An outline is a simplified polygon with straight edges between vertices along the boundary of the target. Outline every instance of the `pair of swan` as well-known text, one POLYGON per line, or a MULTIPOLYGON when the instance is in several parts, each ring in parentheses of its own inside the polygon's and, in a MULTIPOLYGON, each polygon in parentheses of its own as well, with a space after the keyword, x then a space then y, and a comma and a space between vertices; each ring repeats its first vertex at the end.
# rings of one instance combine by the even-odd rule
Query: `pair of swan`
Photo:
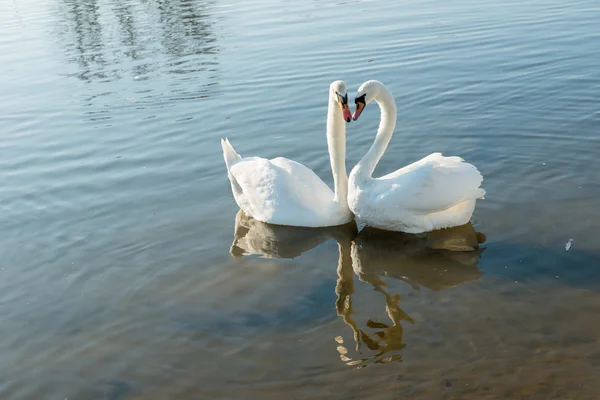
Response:
POLYGON ((373 178, 372 175, 392 136, 396 122, 396 104, 390 91, 380 81, 372 80, 361 84, 355 99, 356 108, 352 119, 357 120, 368 103, 376 101, 381 109, 381 120, 373 145, 347 176, 345 164, 346 142, 346 124, 352 118, 348 107, 347 86, 343 81, 335 81, 330 85, 327 121, 327 140, 334 182, 334 192, 310 169, 301 164, 282 157, 269 160, 263 158, 239 156, 227 139, 221 141, 225 161, 235 201, 244 212, 257 220, 273 224, 306 227, 324 227, 346 224, 356 218, 367 226, 394 231, 419 233, 466 224, 470 220, 477 199, 486 193, 480 186, 483 179, 478 170, 458 157, 446 157, 439 153, 434 153, 416 162, 380 178, 373 178))

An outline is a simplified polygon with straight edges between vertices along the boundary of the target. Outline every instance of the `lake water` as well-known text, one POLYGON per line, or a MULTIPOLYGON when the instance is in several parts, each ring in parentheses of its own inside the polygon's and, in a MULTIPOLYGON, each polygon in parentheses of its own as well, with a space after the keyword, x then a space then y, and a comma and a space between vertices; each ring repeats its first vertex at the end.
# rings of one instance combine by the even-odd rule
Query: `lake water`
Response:
MULTIPOLYGON (((482 1, 398 0, 331 2, 317 1, 87 0, 7 0, 0 3, 0 236, 0 397, 4 399, 520 399, 596 399, 600 388, 600 322, 600 208, 600 4, 591 0, 482 1), (377 78, 391 88, 399 108, 397 130, 375 175, 381 175, 436 151, 463 157, 483 172, 487 199, 478 202, 472 225, 488 239, 479 252, 432 252, 417 238, 364 231, 357 237, 353 226, 318 231, 265 226, 243 218, 233 200, 218 141, 227 136, 241 155, 284 156, 306 164, 331 185, 325 130, 328 85, 335 79, 346 80, 352 96, 363 81, 377 78)), ((348 169, 360 159, 372 142, 380 114, 374 106, 348 126, 348 169)))

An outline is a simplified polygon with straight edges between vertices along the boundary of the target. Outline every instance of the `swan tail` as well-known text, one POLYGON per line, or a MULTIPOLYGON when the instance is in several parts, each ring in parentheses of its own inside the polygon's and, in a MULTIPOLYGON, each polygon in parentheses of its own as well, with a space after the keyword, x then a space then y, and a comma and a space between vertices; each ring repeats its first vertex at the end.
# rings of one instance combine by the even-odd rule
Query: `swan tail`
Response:
POLYGON ((221 139, 221 143, 223 151, 224 158, 228 171, 229 171, 231 167, 237 160, 241 158, 241 156, 236 152, 231 144, 227 138, 223 139, 221 139))

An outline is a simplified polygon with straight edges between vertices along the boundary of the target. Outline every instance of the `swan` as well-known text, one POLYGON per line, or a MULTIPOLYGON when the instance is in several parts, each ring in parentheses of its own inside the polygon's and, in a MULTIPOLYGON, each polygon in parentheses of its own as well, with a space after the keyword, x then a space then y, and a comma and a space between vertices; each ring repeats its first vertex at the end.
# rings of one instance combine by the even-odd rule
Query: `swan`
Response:
POLYGON ((330 85, 326 132, 335 192, 330 189, 312 170, 297 162, 280 157, 269 160, 258 157, 241 157, 234 149, 227 138, 221 140, 224 158, 234 198, 240 209, 256 220, 270 224, 307 227, 321 227, 341 225, 353 221, 354 217, 347 204, 348 179, 345 166, 346 132, 346 122, 351 122, 351 114, 347 101, 347 85, 342 81, 335 81, 330 85))
POLYGON ((422 233, 440 229, 463 225, 470 221, 477 200, 486 194, 480 186, 484 178, 476 168, 459 157, 446 157, 439 153, 434 153, 422 159, 379 178, 373 178, 372 175, 390 140, 395 127, 397 110, 393 95, 380 81, 370 80, 360 86, 355 99, 356 108, 353 117, 356 122, 364 108, 373 100, 377 102, 381 111, 381 119, 374 143, 365 155, 352 170, 349 177, 348 204, 351 210, 361 222, 369 226, 386 230, 410 233, 422 233))

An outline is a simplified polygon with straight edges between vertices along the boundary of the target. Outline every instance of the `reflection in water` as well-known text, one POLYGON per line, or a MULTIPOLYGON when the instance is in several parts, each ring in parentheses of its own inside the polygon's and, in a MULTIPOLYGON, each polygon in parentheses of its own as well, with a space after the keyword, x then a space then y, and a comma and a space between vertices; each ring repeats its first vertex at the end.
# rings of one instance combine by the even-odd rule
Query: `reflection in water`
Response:
POLYGON ((360 279, 373 284, 381 276, 391 277, 404 281, 417 290, 420 285, 433 290, 441 290, 471 280, 479 278, 482 274, 477 267, 480 255, 484 249, 479 249, 478 239, 482 235, 475 231, 471 223, 458 227, 431 232, 426 235, 414 235, 397 232, 389 232, 371 228, 363 229, 357 237, 352 247, 353 269, 360 279), (466 251, 456 251, 457 247, 466 251))
MULTIPOLYGON (((212 2, 190 0, 145 2, 141 4, 123 3, 99 3, 95 0, 64 0, 60 7, 66 23, 59 25, 60 44, 66 48, 69 61, 75 62, 78 66, 78 72, 73 75, 86 82, 98 81, 107 82, 118 80, 128 75, 136 80, 147 80, 151 72, 163 69, 165 73, 184 74, 198 72, 208 72, 204 86, 209 86, 216 77, 218 64, 216 57, 219 51, 213 27, 214 22, 209 18, 212 2)), ((197 75, 193 78, 197 81, 201 77, 197 75)))
POLYGON ((368 228, 362 230, 353 242, 350 249, 340 246, 340 261, 338 267, 336 312, 352 330, 355 343, 356 359, 351 358, 341 336, 336 337, 341 360, 350 365, 364 367, 369 363, 386 363, 403 361, 399 352, 406 346, 403 342, 403 331, 402 320, 414 324, 413 319, 399 307, 400 295, 390 293, 384 288, 389 286, 382 276, 392 277, 408 283, 417 290, 420 285, 433 290, 438 290, 478 278, 482 275, 477 265, 481 252, 478 248, 478 242, 484 237, 475 231, 471 224, 430 233, 426 235, 414 235, 368 228), (367 320, 365 329, 361 329, 352 317, 353 272, 364 282, 370 283, 376 291, 385 297, 385 309, 391 323, 378 322, 372 319, 367 320), (363 344, 374 354, 364 358, 362 348, 363 344), (476 250, 460 253, 454 252, 458 248, 476 250), (373 334, 368 334, 366 328, 374 330, 373 334))
POLYGON ((355 351, 362 356, 361 345, 363 344, 372 351, 377 353, 369 358, 362 357, 354 360, 348 356, 348 350, 344 345, 342 336, 338 336, 334 339, 339 344, 337 348, 341 359, 348 365, 358 365, 362 367, 366 366, 365 362, 370 360, 375 363, 388 363, 394 361, 402 361, 399 352, 406 345, 402 342, 403 328, 400 322, 403 320, 414 323, 411 317, 406 314, 399 306, 400 294, 389 294, 383 287, 388 285, 375 274, 370 280, 360 279, 372 284, 376 291, 384 295, 386 312, 391 321, 391 325, 370 319, 366 323, 366 327, 378 330, 372 335, 367 334, 365 330, 359 328, 357 323, 351 316, 353 312, 352 306, 353 282, 352 259, 347 253, 345 258, 341 256, 338 268, 338 281, 336 287, 337 300, 336 305, 336 312, 352 330, 356 346, 355 351), (391 352, 391 356, 381 357, 391 352))
POLYGON ((104 46, 104 42, 102 39, 102 27, 99 21, 99 7, 96 1, 90 0, 84 2, 76 1, 68 2, 65 4, 69 17, 70 26, 72 24, 74 34, 68 47, 75 53, 73 59, 79 66, 80 72, 77 76, 83 80, 88 80, 92 70, 98 69, 97 77, 103 79, 107 77, 103 71, 106 61, 103 54, 104 46))
POLYGON ((415 235, 369 228, 363 229, 353 242, 350 249, 340 245, 340 261, 338 265, 338 272, 336 312, 352 330, 357 352, 356 360, 351 358, 341 336, 336 337, 341 360, 348 365, 364 367, 369 363, 383 364, 403 360, 399 352, 406 346, 402 340, 404 331, 401 322, 405 321, 413 324, 414 320, 399 307, 400 294, 391 294, 384 288, 389 286, 382 276, 396 278, 409 284, 415 289, 424 286, 433 290, 439 290, 478 278, 483 274, 476 266, 481 254, 478 243, 485 237, 474 230, 470 223, 459 227, 432 232, 425 235, 415 235), (365 329, 361 329, 352 317, 352 301, 351 297, 354 292, 353 273, 357 275, 361 281, 369 283, 385 297, 385 310, 391 322, 389 324, 371 319, 367 320, 365 329), (362 348, 363 344, 375 354, 364 358, 362 348), (373 334, 368 334, 366 328, 374 330, 373 334), (472 251, 456 252, 457 248, 472 251))
POLYGON ((339 253, 335 292, 337 296, 335 306, 337 314, 352 331, 355 344, 356 357, 352 359, 341 335, 335 338, 341 360, 347 364, 361 368, 371 363, 379 364, 402 361, 400 352, 406 345, 403 341, 403 321, 413 324, 414 320, 400 308, 400 293, 390 293, 389 284, 381 277, 391 277, 407 283, 418 290, 420 286, 436 291, 479 278, 482 274, 477 265, 483 250, 478 247, 484 236, 475 231, 471 224, 421 235, 417 235, 366 228, 358 233, 354 222, 340 227, 322 228, 301 228, 266 224, 249 217, 240 210, 236 216, 234 239, 230 252, 235 257, 253 254, 269 258, 294 258, 328 240, 337 240, 339 253), (369 283, 375 291, 382 294, 389 323, 368 319, 362 329, 353 317, 352 296, 354 292, 354 274, 363 282, 369 283))
POLYGON ((266 258, 294 258, 328 240, 333 239, 341 243, 351 242, 357 232, 356 222, 352 222, 342 226, 322 228, 313 228, 295 227, 267 224, 256 220, 248 216, 241 210, 236 214, 234 240, 229 252, 235 257, 240 257, 244 255, 261 255, 266 258))

